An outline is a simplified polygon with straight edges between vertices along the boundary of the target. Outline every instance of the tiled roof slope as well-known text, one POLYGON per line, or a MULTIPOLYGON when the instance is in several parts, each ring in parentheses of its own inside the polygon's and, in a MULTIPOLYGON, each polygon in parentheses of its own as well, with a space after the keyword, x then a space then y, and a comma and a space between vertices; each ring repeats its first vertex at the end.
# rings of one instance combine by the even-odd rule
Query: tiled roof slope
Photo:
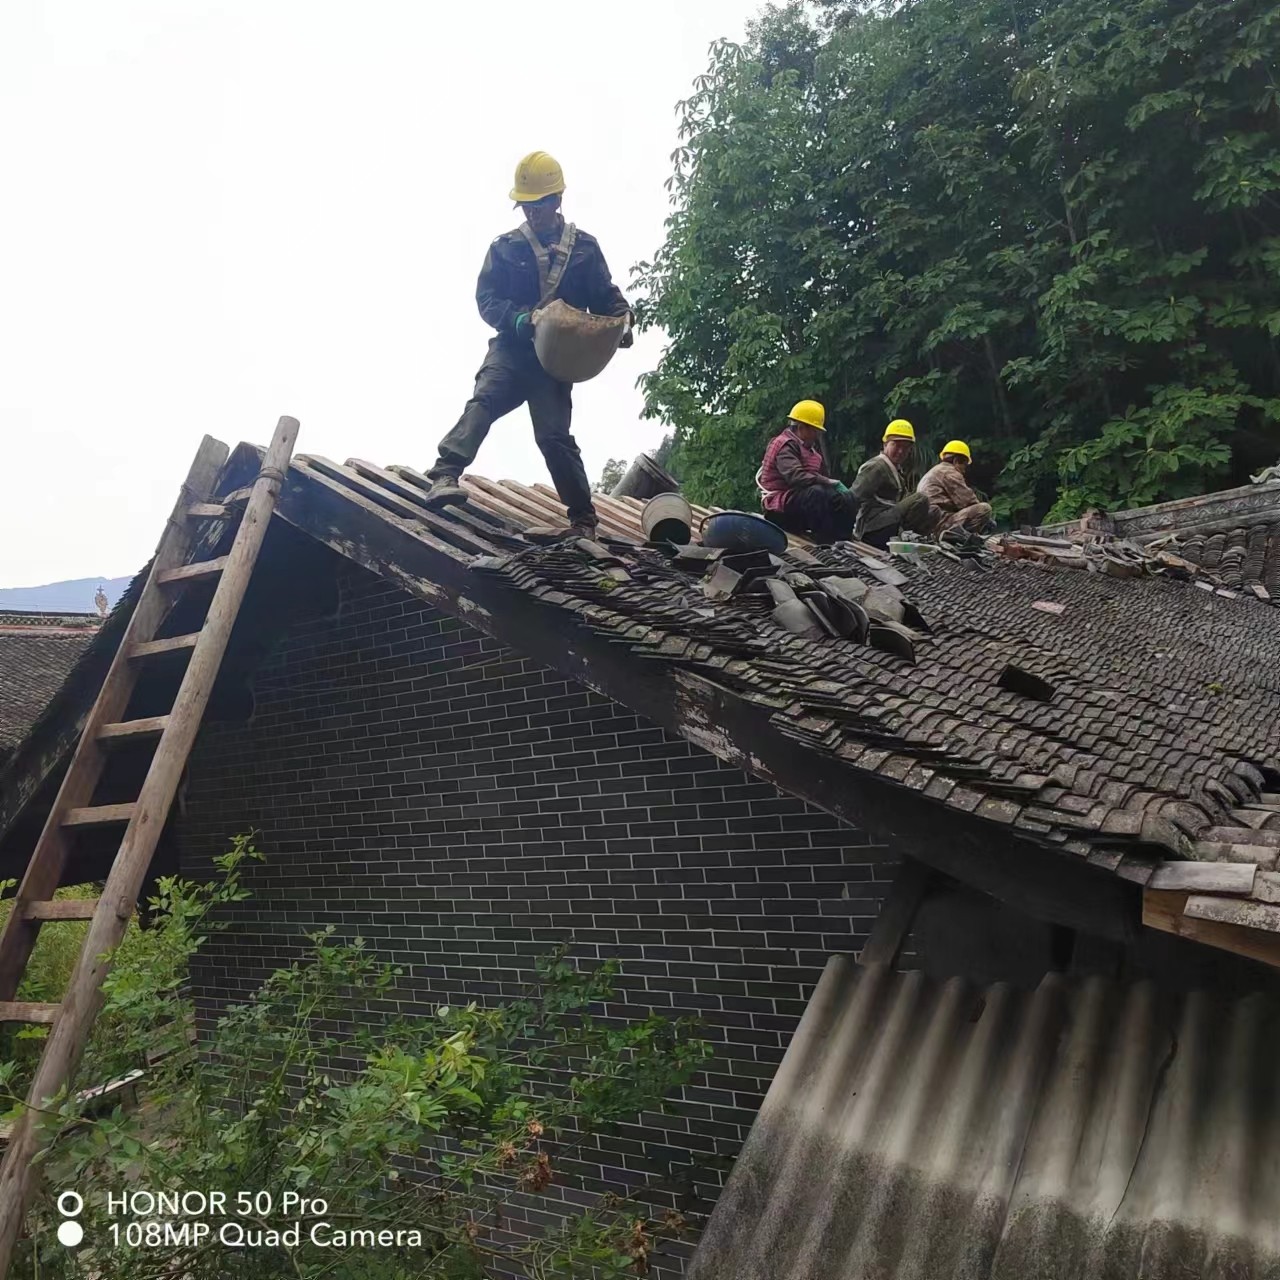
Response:
MULTIPOLYGON (((444 548, 484 573, 586 625, 643 660, 691 670, 763 708, 797 745, 838 760, 849 770, 891 781, 933 803, 971 813, 1144 883, 1160 858, 1251 860, 1270 870, 1280 852, 1280 714, 1280 628, 1271 609, 1251 597, 1228 597, 1165 578, 1124 579, 999 561, 989 567, 937 557, 918 565, 899 561, 906 592, 933 632, 918 638, 916 664, 849 641, 800 639, 771 622, 769 597, 748 596, 713 606, 698 581, 656 549, 638 546, 641 503, 631 499, 601 501, 605 532, 634 541, 609 543, 624 569, 620 582, 574 544, 532 546, 519 536, 522 526, 565 519, 551 490, 468 478, 473 503, 443 516, 423 512, 423 478, 407 468, 386 470, 356 461, 344 466, 306 457, 295 460, 294 473, 392 519, 426 520, 423 536, 458 539, 444 548), (1048 704, 1002 689, 998 678, 1010 662, 1051 682, 1056 692, 1048 704)), ((851 552, 822 549, 820 560, 874 585, 877 574, 851 552)))
MULTIPOLYGON (((1070 571, 1054 575, 1002 562, 985 571, 945 559, 904 566, 906 596, 920 609, 933 634, 917 639, 917 664, 848 641, 798 639, 771 622, 769 598, 752 597, 710 609, 687 577, 658 551, 638 549, 623 556, 631 581, 615 584, 575 549, 539 548, 484 568, 504 576, 514 587, 584 616, 592 626, 626 641, 637 655, 685 665, 774 708, 775 720, 804 745, 836 755, 851 768, 878 773, 933 800, 964 809, 1116 867, 1126 844, 1164 846, 1173 856, 1210 857, 1228 827, 1236 844, 1255 838, 1245 814, 1280 776, 1280 693, 1272 676, 1280 659, 1280 632, 1272 613, 1256 601, 1223 597, 1164 579, 1128 581, 1070 571), (1006 691, 997 682, 1010 662, 1049 681, 1057 692, 1048 704, 1006 691), (1033 607, 1044 602, 1065 606, 1060 614, 1033 607)), ((858 559, 824 550, 819 558, 874 585, 875 578, 858 559)), ((1277 849, 1262 849, 1258 858, 1272 866, 1277 849)), ((1280 828, 1280 811, 1265 822, 1280 828)))
MULTIPOLYGON (((995 844, 1054 848, 1139 885, 1191 892, 1185 914, 1209 919, 1223 902, 1203 903, 1203 893, 1230 894, 1264 918, 1248 922, 1280 932, 1280 659, 1280 629, 1272 607, 1248 595, 1224 594, 1164 577, 1121 578, 999 559, 988 565, 938 556, 890 568, 930 629, 914 636, 915 662, 846 640, 800 639, 773 623, 769 596, 744 595, 718 604, 705 597, 701 577, 641 542, 640 501, 598 498, 605 552, 568 541, 543 547, 525 535, 531 525, 564 524, 564 510, 548 488, 464 477, 472 499, 466 507, 433 513, 423 503, 426 479, 412 470, 299 456, 292 462, 277 510, 281 517, 337 550, 488 629, 502 641, 544 656, 591 683, 594 676, 569 649, 577 626, 615 688, 625 678, 638 708, 645 702, 645 671, 662 669, 680 731, 701 741, 696 703, 706 689, 725 699, 718 732, 746 734, 742 742, 708 738, 704 745, 753 769, 756 725, 769 727, 768 753, 791 741, 789 788, 860 823, 876 808, 879 825, 900 834, 922 814, 934 843, 945 838, 947 814, 961 815, 966 842, 989 829, 995 844), (1167 882, 1166 867, 1184 861, 1238 863, 1218 884, 1167 882), (1053 697, 1043 702, 1002 687, 1009 666, 1048 683, 1053 697), (501 628, 487 612, 486 600, 504 600, 501 628)), ((886 568, 853 545, 811 553, 794 542, 786 564, 813 574, 836 572, 878 585, 886 568)), ((244 445, 233 453, 222 486, 232 492, 258 466, 258 449, 244 445)), ((5 784, 25 796, 31 787, 7 770, 5 784)))
POLYGON ((836 957, 830 960, 689 1266, 689 1280, 1027 1280, 1036 1277, 1178 1280, 1193 1276, 1261 1280, 1280 1274, 1280 1162, 1280 1096, 1268 1074, 1279 1048, 1280 1009, 1264 995, 1230 1002, 1204 993, 1183 997, 1160 993, 1149 983, 1126 987, 1050 974, 1035 992, 932 980, 836 957))
POLYGON ((97 615, 70 615, 4 611, 0 615, 0 758, 6 757, 24 737, 90 643, 100 621, 97 615))

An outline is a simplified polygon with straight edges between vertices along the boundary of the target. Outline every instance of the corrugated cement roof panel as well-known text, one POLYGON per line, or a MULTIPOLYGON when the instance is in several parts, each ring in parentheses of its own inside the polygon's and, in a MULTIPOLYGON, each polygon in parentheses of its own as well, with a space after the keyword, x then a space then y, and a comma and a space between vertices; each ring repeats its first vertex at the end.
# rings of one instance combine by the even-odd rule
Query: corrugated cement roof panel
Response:
POLYGON ((1146 984, 1127 986, 1048 975, 1034 992, 859 967, 847 956, 830 961, 690 1264, 689 1280, 1183 1280, 1196 1276, 1251 1280, 1280 1275, 1280 1093, 1273 1068, 1280 1048, 1280 1009, 1265 995, 1231 1001, 1209 994, 1173 996, 1146 984))

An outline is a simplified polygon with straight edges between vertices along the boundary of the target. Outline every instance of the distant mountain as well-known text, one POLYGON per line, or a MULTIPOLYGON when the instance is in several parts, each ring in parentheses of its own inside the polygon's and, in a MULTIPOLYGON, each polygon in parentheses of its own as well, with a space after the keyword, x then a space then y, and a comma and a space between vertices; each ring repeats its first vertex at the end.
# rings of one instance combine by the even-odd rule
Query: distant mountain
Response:
POLYGON ((98 588, 102 587, 111 606, 115 604, 131 581, 129 577, 108 579, 94 577, 31 587, 0 588, 0 609, 92 613, 96 612, 95 598, 98 588))

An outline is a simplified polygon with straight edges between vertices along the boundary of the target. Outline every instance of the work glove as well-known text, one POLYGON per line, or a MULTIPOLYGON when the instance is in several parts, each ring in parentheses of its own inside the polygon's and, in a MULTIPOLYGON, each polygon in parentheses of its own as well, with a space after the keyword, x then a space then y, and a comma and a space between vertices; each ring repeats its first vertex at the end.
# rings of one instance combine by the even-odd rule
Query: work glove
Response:
POLYGON ((620 342, 620 347, 624 349, 632 347, 634 342, 634 315, 628 311, 627 316, 627 327, 620 342))
POLYGON ((523 312, 516 316, 514 324, 514 331, 517 338, 524 340, 532 340, 534 329, 530 312, 523 312))
POLYGON ((833 485, 838 493, 848 493, 849 489, 844 483, 837 480, 833 485))

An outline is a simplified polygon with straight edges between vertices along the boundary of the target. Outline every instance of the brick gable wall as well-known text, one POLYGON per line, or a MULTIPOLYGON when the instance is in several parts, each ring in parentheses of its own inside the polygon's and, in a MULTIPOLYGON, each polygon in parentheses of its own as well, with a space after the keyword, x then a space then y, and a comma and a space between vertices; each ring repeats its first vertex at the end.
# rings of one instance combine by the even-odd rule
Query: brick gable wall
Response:
MULTIPOLYGON (((293 625, 257 674, 250 722, 206 725, 192 759, 177 829, 181 872, 203 879, 232 834, 253 829, 268 860, 245 875, 254 896, 235 908, 232 929, 214 937, 193 974, 203 1018, 250 990, 274 967, 295 957, 305 933, 332 924, 406 969, 405 990, 414 1006, 517 995, 535 958, 568 941, 581 959, 619 958, 622 998, 636 1008, 699 1016, 717 1053, 707 1074, 688 1088, 671 1115, 646 1116, 576 1164, 593 1186, 629 1189, 660 1173, 674 1180, 653 1202, 706 1212, 749 1126, 828 954, 862 946, 895 865, 861 833, 655 727, 622 706, 559 677, 336 556, 339 606, 334 615, 293 625)), ((537 1223, 553 1205, 525 1203, 513 1215, 537 1223)), ((679 1275, 687 1248, 678 1248, 656 1274, 679 1275)))

